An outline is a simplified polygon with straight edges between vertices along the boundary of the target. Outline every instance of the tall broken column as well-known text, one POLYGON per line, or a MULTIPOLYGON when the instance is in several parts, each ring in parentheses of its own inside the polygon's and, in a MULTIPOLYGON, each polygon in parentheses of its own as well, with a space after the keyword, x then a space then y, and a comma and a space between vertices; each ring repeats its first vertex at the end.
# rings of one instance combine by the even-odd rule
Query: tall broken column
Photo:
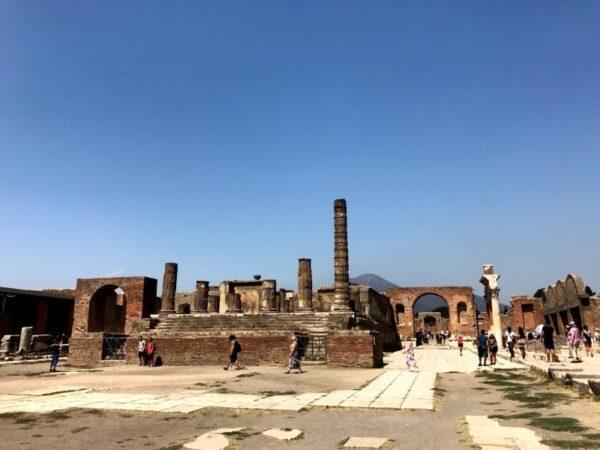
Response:
POLYGON ((303 311, 308 311, 312 310, 312 278, 311 259, 307 258, 302 258, 298 260, 298 310, 303 311))
POLYGON ((490 327, 490 333, 493 333, 499 343, 502 341, 502 327, 500 314, 499 293, 498 280, 501 276, 494 272, 494 265, 488 264, 483 266, 483 275, 479 281, 485 286, 485 291, 484 295, 486 300, 486 306, 488 318, 488 323, 490 327))
POLYGON ((177 263, 167 262, 165 266, 163 281, 162 296, 162 301, 160 314, 166 314, 175 313, 175 300, 177 280, 177 275, 178 267, 177 263))
POLYGON ((262 280, 261 309, 262 311, 275 312, 277 311, 276 292, 276 280, 262 280))
POLYGON ((349 274, 348 253, 347 222, 347 211, 345 199, 337 199, 334 203, 334 269, 335 285, 334 302, 332 306, 332 311, 344 312, 351 311, 350 304, 349 274))
POLYGON ((200 280, 196 282, 196 289, 192 306, 192 312, 200 312, 202 313, 207 312, 208 308, 209 284, 209 281, 202 281, 200 280))
POLYGON ((19 354, 26 354, 30 352, 32 343, 33 331, 33 327, 29 326, 30 327, 22 327, 21 330, 19 345, 19 351, 18 349, 19 354))

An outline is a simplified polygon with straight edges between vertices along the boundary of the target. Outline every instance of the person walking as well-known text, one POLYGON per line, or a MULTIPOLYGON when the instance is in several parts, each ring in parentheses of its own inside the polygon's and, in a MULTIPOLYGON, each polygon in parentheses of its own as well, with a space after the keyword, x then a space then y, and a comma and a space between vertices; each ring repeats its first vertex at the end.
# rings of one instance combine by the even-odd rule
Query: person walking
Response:
POLYGON ((228 338, 230 343, 229 360, 229 364, 222 369, 229 370, 232 366, 235 367, 235 370, 241 370, 238 359, 238 354, 242 351, 241 345, 238 341, 235 335, 230 335, 228 338))
POLYGON ((488 338, 486 334, 485 330, 481 330, 481 331, 477 338, 477 346, 478 350, 479 366, 482 366, 482 359, 483 361, 483 366, 487 366, 488 350, 488 338))
POLYGON ((511 360, 515 357, 514 348, 516 339, 516 335, 512 329, 511 327, 507 327, 507 330, 505 334, 506 340, 506 345, 510 354, 510 360, 513 361, 511 360))
POLYGON ((51 356, 50 371, 51 372, 56 372, 57 367, 59 360, 61 346, 60 341, 61 340, 57 338, 56 337, 50 347, 51 356))
POLYGON ((580 333, 578 328, 574 322, 569 322, 569 329, 567 335, 567 339, 569 351, 569 358, 573 359, 572 362, 576 363, 577 362, 581 362, 581 359, 579 357, 578 352, 580 344, 580 333), (573 358, 573 353, 575 356, 573 358))
POLYGON ((146 351, 145 353, 146 347, 146 343, 142 335, 139 336, 138 345, 138 351, 139 365, 141 366, 145 365, 146 355, 146 351))
POLYGON ((490 334, 489 338, 488 339, 488 345, 490 361, 490 365, 495 365, 497 361, 496 357, 498 350, 498 343, 494 335, 495 334, 490 334))
POLYGON ((545 349, 548 362, 554 362, 555 358, 555 352, 554 339, 553 335, 554 333, 554 329, 550 323, 550 319, 547 319, 544 326, 542 328, 541 333, 543 344, 545 349))
POLYGON ((299 340, 298 336, 294 334, 292 337, 292 342, 290 346, 288 369, 284 374, 289 374, 293 370, 298 370, 299 375, 300 374, 304 373, 301 367, 301 361, 299 340))
POLYGON ((457 339, 458 349, 459 347, 459 352, 460 356, 463 356, 463 348, 464 344, 462 335, 459 335, 457 339))
POLYGON ((413 371, 413 369, 419 370, 416 359, 414 353, 414 348, 412 342, 411 342, 408 347, 406 353, 406 360, 407 366, 409 371, 413 371))
POLYGON ((593 357, 592 342, 592 337, 587 326, 588 325, 584 325, 582 335, 584 347, 586 355, 587 356, 593 357))
POLYGON ((520 326, 518 329, 518 335, 517 344, 519 348, 521 355, 522 362, 526 360, 526 348, 527 340, 524 329, 520 326))
POLYGON ((155 355, 157 348, 156 344, 153 342, 153 338, 149 337, 145 347, 146 357, 146 361, 147 367, 154 367, 155 363, 155 355))

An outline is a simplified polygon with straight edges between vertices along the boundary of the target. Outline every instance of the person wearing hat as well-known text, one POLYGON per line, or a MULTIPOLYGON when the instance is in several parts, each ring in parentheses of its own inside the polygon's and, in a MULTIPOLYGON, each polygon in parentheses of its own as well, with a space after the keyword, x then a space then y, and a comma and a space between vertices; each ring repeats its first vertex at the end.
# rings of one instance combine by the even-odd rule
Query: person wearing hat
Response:
POLYGON ((581 361, 578 355, 578 352, 580 344, 580 334, 579 330, 573 321, 569 322, 569 328, 567 334, 567 339, 569 351, 569 358, 573 359, 573 362, 581 362, 581 361), (573 358, 573 352, 576 356, 573 358))

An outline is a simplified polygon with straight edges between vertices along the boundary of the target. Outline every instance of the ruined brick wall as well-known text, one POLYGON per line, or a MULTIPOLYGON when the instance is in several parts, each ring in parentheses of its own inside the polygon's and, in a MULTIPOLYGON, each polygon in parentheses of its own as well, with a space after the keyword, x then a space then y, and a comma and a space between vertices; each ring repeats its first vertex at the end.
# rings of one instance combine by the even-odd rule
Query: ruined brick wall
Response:
POLYGON ((389 298, 396 317, 398 332, 402 339, 414 336, 414 305, 419 298, 429 294, 436 295, 444 299, 448 305, 449 315, 449 330, 452 335, 477 336, 477 316, 472 287, 402 287, 387 289, 386 294, 389 298))
POLYGON ((519 327, 523 327, 524 330, 528 331, 532 330, 544 321, 542 310, 542 299, 529 296, 511 296, 512 310, 512 321, 511 325, 514 330, 518 330, 519 327))
POLYGON ((103 338, 102 333, 90 333, 83 336, 73 336, 69 341, 69 347, 68 364, 76 366, 92 366, 97 364, 102 359, 102 352, 103 338))
POLYGON ((358 367, 381 367, 383 364, 383 341, 378 333, 371 333, 364 331, 349 331, 345 332, 337 332, 329 335, 327 342, 327 361, 329 365, 335 366, 358 367))
MULTIPOLYGON (((228 334, 217 336, 196 336, 190 335, 152 336, 157 346, 157 352, 165 365, 225 365, 228 361, 230 344, 227 338, 228 334)), ((236 335, 243 349, 240 355, 240 362, 244 365, 287 365, 290 342, 290 333, 283 333, 268 335, 245 335, 240 333, 236 335)), ((127 342, 126 347, 127 363, 137 364, 137 338, 131 337, 127 342)))
POLYGON ((125 305, 125 312, 124 333, 138 330, 140 319, 147 317, 156 307, 156 292, 157 280, 146 277, 123 277, 116 278, 78 279, 77 282, 74 311, 73 330, 73 335, 82 335, 88 333, 88 325, 91 299, 97 291, 107 286, 118 287, 124 291, 125 305))

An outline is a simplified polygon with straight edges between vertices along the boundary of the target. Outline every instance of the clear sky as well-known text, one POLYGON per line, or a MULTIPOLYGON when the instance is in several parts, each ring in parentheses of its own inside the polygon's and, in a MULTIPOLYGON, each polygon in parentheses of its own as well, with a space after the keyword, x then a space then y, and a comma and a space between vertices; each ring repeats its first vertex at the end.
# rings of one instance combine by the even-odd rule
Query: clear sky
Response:
POLYGON ((196 279, 219 280, 261 275, 279 280, 279 287, 296 288, 297 257, 312 257, 315 287, 333 282, 333 200, 341 196, 348 200, 351 276, 372 271, 400 285, 470 285, 481 291, 478 281, 484 263, 495 263, 501 279, 503 301, 513 294, 530 293, 574 271, 590 286, 600 291, 600 2, 570 2, 280 1, 69 2, 0 0, 0 285, 27 288, 74 287, 76 278, 116 275, 147 275, 161 279, 164 261, 179 262, 179 290, 192 290, 196 279))

